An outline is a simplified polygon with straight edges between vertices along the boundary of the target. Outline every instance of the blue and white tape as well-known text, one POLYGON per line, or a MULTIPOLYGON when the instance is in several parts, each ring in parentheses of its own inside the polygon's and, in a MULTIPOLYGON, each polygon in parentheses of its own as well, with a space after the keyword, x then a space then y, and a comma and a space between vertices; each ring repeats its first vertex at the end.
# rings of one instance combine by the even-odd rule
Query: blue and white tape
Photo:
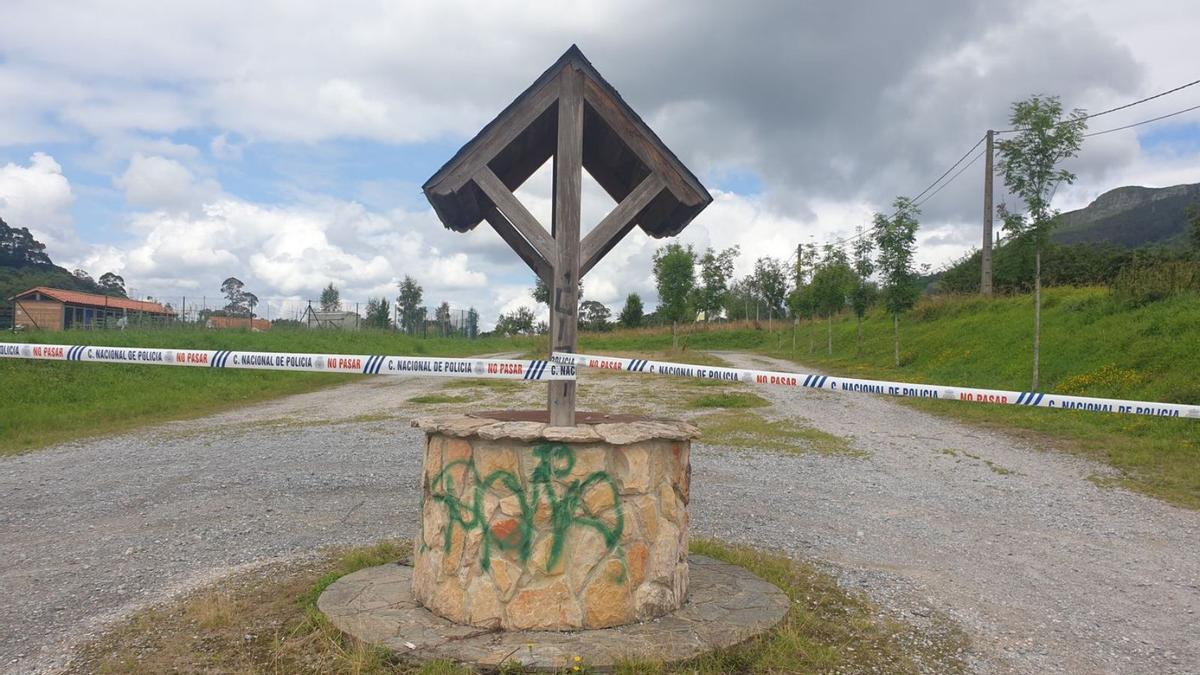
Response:
POLYGON ((878 394, 905 397, 940 399, 976 403, 1025 406, 1141 415, 1200 419, 1200 405, 1165 403, 1065 395, 1040 392, 1023 392, 859 379, 825 375, 754 370, 662 362, 642 359, 562 353, 555 352, 554 361, 562 365, 654 375, 689 377, 700 379, 734 381, 770 387, 805 388, 828 391, 878 394))
POLYGON ((8 343, 0 343, 0 358, 182 366, 234 369, 276 370, 379 375, 406 375, 440 377, 487 378, 534 381, 575 380, 575 366, 568 364, 559 364, 540 360, 420 357, 405 356, 292 353, 126 347, 8 343))

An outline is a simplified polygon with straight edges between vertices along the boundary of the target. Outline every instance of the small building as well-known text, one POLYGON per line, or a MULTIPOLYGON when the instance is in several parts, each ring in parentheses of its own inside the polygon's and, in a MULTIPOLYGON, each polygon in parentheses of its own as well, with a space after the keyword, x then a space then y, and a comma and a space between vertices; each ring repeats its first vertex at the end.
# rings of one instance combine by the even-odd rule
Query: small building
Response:
POLYGON ((72 329, 110 328, 121 328, 127 325, 148 322, 160 323, 174 320, 177 314, 174 310, 154 302, 39 286, 25 291, 11 298, 14 304, 14 323, 29 329, 56 331, 72 329))
POLYGON ((248 329, 252 331, 266 331, 272 326, 269 320, 250 317, 230 316, 208 316, 205 321, 205 326, 210 329, 248 329))
POLYGON ((359 330, 361 326, 361 318, 358 313, 350 311, 326 311, 314 310, 310 305, 305 311, 300 320, 310 328, 316 329, 359 330))

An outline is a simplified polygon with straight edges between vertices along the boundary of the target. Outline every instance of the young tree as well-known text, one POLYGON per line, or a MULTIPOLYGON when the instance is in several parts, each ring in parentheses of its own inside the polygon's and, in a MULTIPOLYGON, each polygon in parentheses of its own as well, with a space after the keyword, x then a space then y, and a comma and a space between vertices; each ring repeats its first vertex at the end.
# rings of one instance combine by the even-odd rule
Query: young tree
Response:
POLYGON ((856 334, 856 352, 861 354, 862 322, 867 310, 873 302, 877 291, 876 287, 869 279, 874 271, 874 264, 871 257, 874 247, 872 239, 864 232, 863 228, 859 225, 853 249, 852 266, 854 274, 853 287, 850 294, 850 303, 857 319, 856 334))
POLYGON ((390 303, 386 297, 377 299, 370 298, 367 303, 365 321, 366 326, 373 328, 384 329, 388 328, 390 324, 390 303))
POLYGON ((425 319, 426 310, 421 304, 423 296, 423 290, 419 284, 406 274, 404 278, 398 285, 399 293, 397 300, 397 319, 403 331, 409 334, 415 334, 417 329, 425 319))
POLYGON ((894 357, 896 368, 900 365, 898 322, 899 315, 914 306, 919 294, 913 263, 915 243, 915 233, 919 225, 916 217, 920 212, 907 197, 897 197, 893 204, 895 211, 891 217, 875 214, 872 235, 878 252, 877 267, 881 280, 881 294, 884 305, 893 318, 894 330, 894 357))
POLYGON ((99 278, 97 283, 102 288, 105 295, 121 297, 127 297, 125 285, 125 280, 121 276, 111 272, 107 272, 99 278))
POLYGON ((1022 215, 1001 209, 1005 230, 1015 235, 1032 237, 1035 250, 1034 285, 1034 327, 1032 381, 1031 390, 1037 390, 1039 382, 1041 283, 1041 254, 1059 212, 1051 208, 1050 201, 1059 184, 1071 184, 1075 179, 1074 173, 1056 167, 1062 161, 1077 156, 1086 126, 1084 110, 1075 109, 1066 118, 1058 97, 1036 95, 1013 104, 1010 122, 1016 131, 1013 136, 996 143, 999 156, 998 169, 1002 174, 1009 192, 1021 198, 1028 212, 1022 215))
POLYGON ((255 314, 254 310, 259 303, 258 297, 254 294, 249 292, 244 292, 243 298, 249 318, 253 318, 255 314))
POLYGON ((479 315, 473 306, 467 310, 466 319, 465 334, 468 339, 475 339, 478 335, 479 319, 479 315))
MULTIPOLYGON (((817 304, 815 300, 814 290, 811 283, 806 283, 793 289, 788 297, 788 305, 793 317, 806 319, 810 321, 810 354, 815 351, 814 323, 811 322, 815 314, 817 304)), ((795 334, 793 331, 793 348, 795 334)))
POLYGON ((618 321, 622 327, 629 328, 637 328, 642 326, 644 319, 644 309, 642 301, 639 294, 635 293, 630 293, 627 297, 624 305, 618 317, 618 321))
POLYGON ((336 312, 341 310, 340 293, 331 281, 328 286, 321 291, 319 302, 321 311, 326 312, 336 312))
POLYGON ((677 325, 679 321, 687 320, 691 314, 690 300, 694 289, 695 282, 694 275, 696 256, 691 246, 685 248, 679 244, 672 243, 658 249, 653 256, 654 272, 659 298, 659 303, 656 313, 665 320, 672 321, 672 347, 674 351, 678 348, 677 325))
POLYGON ((758 259, 755 264, 755 270, 753 276, 753 285, 772 316, 783 317, 785 313, 785 306, 788 291, 787 274, 784 262, 776 258, 767 256, 758 259))
POLYGON ((444 337, 449 334, 451 327, 451 311, 448 302, 443 301, 435 311, 435 320, 438 325, 439 334, 444 337))
POLYGON ((832 245, 826 245, 823 258, 813 274, 811 283, 812 297, 816 311, 825 316, 827 320, 827 335, 828 353, 832 356, 832 316, 843 309, 853 280, 853 272, 848 262, 845 252, 841 249, 832 245))
POLYGON ((610 327, 609 320, 611 316, 611 310, 603 304, 597 301, 591 300, 587 300, 580 304, 580 327, 587 330, 599 332, 608 330, 610 327))
POLYGON ((712 248, 707 248, 704 255, 700 257, 700 284, 696 290, 695 302, 697 310, 704 313, 706 323, 720 314, 729 292, 729 282, 733 272, 734 262, 740 251, 739 246, 734 246, 715 253, 712 248))

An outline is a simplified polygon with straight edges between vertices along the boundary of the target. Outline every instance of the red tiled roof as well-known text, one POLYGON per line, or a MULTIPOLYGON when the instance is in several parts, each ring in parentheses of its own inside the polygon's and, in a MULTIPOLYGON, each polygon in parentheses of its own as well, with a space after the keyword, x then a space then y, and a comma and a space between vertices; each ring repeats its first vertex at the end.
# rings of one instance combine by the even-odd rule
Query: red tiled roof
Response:
POLYGON ((120 309, 130 311, 167 315, 174 315, 175 311, 167 309, 159 303, 67 290, 39 286, 17 294, 13 299, 18 300, 35 292, 67 304, 101 308, 120 309))

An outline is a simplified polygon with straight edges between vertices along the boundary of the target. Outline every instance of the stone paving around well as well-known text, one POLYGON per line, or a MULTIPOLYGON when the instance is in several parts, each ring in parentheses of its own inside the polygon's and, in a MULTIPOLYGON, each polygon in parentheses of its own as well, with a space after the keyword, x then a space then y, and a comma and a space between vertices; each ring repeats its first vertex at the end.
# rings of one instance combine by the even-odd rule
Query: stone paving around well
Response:
POLYGON ((491 668, 512 661, 530 669, 555 670, 580 664, 599 670, 624 661, 679 661, 720 648, 737 644, 774 627, 787 613, 790 601, 781 590, 739 567, 694 554, 689 559, 691 581, 688 600, 682 608, 659 619, 612 628, 564 632, 544 631, 500 631, 456 624, 430 613, 413 598, 411 566, 391 564, 361 570, 337 580, 319 597, 318 607, 337 628, 362 640, 388 648, 400 656, 419 661, 444 659, 491 668))

